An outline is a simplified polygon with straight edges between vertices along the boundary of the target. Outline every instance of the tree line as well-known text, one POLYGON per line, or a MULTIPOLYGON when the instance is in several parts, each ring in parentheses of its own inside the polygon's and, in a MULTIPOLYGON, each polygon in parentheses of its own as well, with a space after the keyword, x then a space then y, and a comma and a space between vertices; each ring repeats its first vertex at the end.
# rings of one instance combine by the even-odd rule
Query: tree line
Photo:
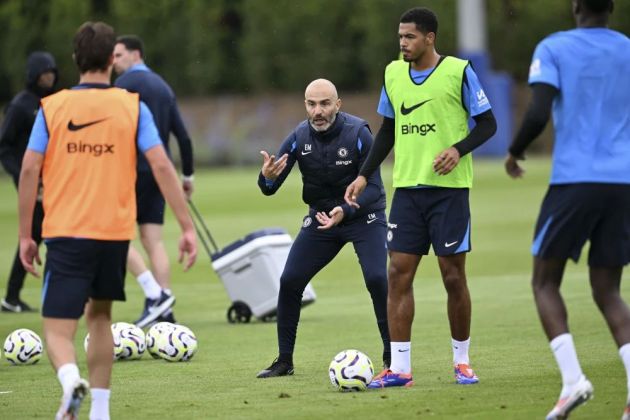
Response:
MULTIPOLYGON (((398 18, 407 8, 420 5, 433 9, 439 16, 438 51, 443 54, 456 54, 456 0, 280 0, 5 0, 0 3, 0 57, 0 102, 4 102, 23 87, 26 57, 32 50, 45 49, 55 54, 60 72, 60 86, 71 86, 78 78, 72 60, 72 38, 78 25, 87 20, 102 20, 112 25, 119 34, 133 33, 142 37, 146 45, 146 62, 170 83, 178 95, 199 96, 227 93, 247 94, 302 90, 308 80, 318 77, 330 78, 344 91, 376 90, 381 85, 384 66, 397 55, 398 43, 397 34, 398 18)), ((525 80, 532 52, 537 42, 549 33, 573 27, 569 0, 487 0, 489 45, 494 68, 511 74, 518 80, 525 80)), ((630 32, 630 2, 617 2, 612 27, 626 33, 630 32)))

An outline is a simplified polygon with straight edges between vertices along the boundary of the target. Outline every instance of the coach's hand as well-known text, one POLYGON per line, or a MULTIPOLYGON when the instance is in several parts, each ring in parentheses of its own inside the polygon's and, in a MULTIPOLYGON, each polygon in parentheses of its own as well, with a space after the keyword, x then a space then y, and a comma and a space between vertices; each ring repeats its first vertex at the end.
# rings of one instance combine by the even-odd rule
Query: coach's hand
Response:
POLYGON ((446 175, 452 171, 456 166, 460 159, 460 155, 456 148, 453 147, 449 147, 437 155, 433 162, 433 171, 439 175, 446 175))
POLYGON ((339 206, 335 207, 327 214, 324 212, 317 212, 315 216, 316 220, 321 224, 316 228, 320 230, 325 230, 329 229, 338 224, 342 221, 344 217, 344 213, 343 209, 339 206))
POLYGON ((262 175, 267 179, 273 180, 275 181, 285 168, 287 164, 288 154, 285 154, 276 160, 275 155, 270 155, 264 150, 259 152, 263 156, 262 175))
POLYGON ((38 246, 36 242, 31 238, 20 238, 20 259, 26 271, 39 278, 39 274, 33 262, 35 262, 39 265, 41 265, 41 260, 39 255, 38 246))
POLYGON ((184 264, 184 271, 186 271, 193 266, 196 260, 197 254, 196 237, 194 229, 192 230, 187 230, 183 232, 180 238, 179 245, 179 255, 178 262, 184 264))
POLYGON ((348 185, 344 197, 346 203, 358 209, 360 206, 357 202, 358 197, 360 196, 365 189, 367 184, 367 180, 363 175, 359 175, 352 183, 348 185))
POLYGON ((510 154, 506 158, 504 163, 505 169, 507 173, 510 177, 515 179, 520 178, 524 175, 525 171, 518 163, 519 160, 525 160, 521 157, 516 157, 510 154))

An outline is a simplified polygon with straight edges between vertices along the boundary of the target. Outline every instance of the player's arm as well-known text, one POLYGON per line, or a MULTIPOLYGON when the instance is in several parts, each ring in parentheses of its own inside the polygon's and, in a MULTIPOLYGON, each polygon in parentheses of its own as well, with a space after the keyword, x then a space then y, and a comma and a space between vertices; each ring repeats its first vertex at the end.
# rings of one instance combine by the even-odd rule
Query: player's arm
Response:
POLYGON ((194 171, 193 164, 193 147, 192 142, 185 127, 175 99, 173 98, 170 110, 171 118, 171 130, 175 136, 178 144, 182 165, 182 173, 183 177, 182 186, 187 197, 189 200, 193 190, 193 175, 194 171))
POLYGON ((296 140, 294 131, 285 139, 276 155, 270 155, 264 150, 260 152, 263 159, 262 167, 258 177, 258 185, 261 191, 265 195, 273 195, 281 186, 286 179, 295 163, 296 160, 295 145, 296 140))
MULTIPOLYGON (((374 169, 368 169, 370 174, 366 176, 366 186, 362 194, 357 198, 356 202, 359 207, 371 204, 379 200, 383 194, 382 183, 379 165, 374 169)), ((375 146, 375 142, 367 125, 360 130, 358 141, 361 145, 360 157, 358 165, 362 172, 369 155, 375 146)), ((344 219, 348 220, 353 217, 357 208, 346 203, 341 206, 344 212, 344 219)), ((386 155, 382 158, 381 163, 387 155, 393 146, 392 143, 389 149, 380 151, 386 155)))
POLYGON ((550 118, 553 102, 559 92, 560 84, 560 73, 552 50, 543 41, 536 47, 530 68, 528 81, 532 90, 532 98, 525 115, 523 122, 511 144, 508 155, 505 160, 505 168, 508 175, 513 178, 523 177, 524 169, 519 165, 518 160, 524 160, 524 152, 534 139, 540 135, 550 118))
MULTIPOLYGON (((364 161, 357 177, 347 188, 344 198, 347 204, 356 208, 360 207, 358 201, 368 185, 368 180, 374 173, 378 171, 381 164, 386 158, 394 146, 395 138, 395 122, 394 118, 384 116, 382 124, 364 161)), ((380 177, 380 171, 378 176, 380 177)))
POLYGON ((20 259, 25 269, 32 274, 38 277, 39 275, 34 265, 34 261, 41 265, 37 244, 32 237, 32 221, 34 208, 38 193, 40 176, 49 137, 43 112, 41 108, 37 114, 30 136, 28 145, 21 166, 21 171, 19 176, 18 193, 19 225, 20 259))
POLYGON ((182 230, 179 246, 180 253, 178 261, 182 262, 187 254, 187 260, 184 265, 185 271, 195 263, 197 253, 195 232, 193 223, 188 211, 184 195, 179 183, 176 171, 164 148, 151 113, 145 104, 141 102, 138 132, 138 147, 145 155, 162 194, 172 210, 182 230))
POLYGON ((451 172, 457 165, 462 157, 479 147, 487 141, 496 133, 497 127, 496 121, 489 102, 482 87, 478 77, 470 65, 465 68, 462 84, 462 102, 465 109, 475 122, 475 125, 466 137, 457 143, 441 152, 435 158, 433 164, 433 170, 440 175, 445 175, 451 172))
POLYGON ((17 152, 17 146, 19 131, 29 129, 32 127, 24 127, 26 124, 23 117, 23 111, 15 105, 9 105, 7 111, 0 127, 0 162, 4 168, 11 176, 15 184, 18 184, 21 163, 19 154, 17 152))

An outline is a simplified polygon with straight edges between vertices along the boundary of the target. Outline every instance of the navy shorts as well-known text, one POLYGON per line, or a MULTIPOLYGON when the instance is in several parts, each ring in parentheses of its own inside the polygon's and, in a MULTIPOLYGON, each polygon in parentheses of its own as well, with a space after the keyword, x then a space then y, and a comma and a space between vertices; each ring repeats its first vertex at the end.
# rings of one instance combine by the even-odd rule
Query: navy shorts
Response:
POLYGON ((137 217, 137 224, 158 224, 162 225, 164 223, 165 201, 152 173, 145 171, 138 171, 136 185, 137 217))
POLYGON ((594 183, 551 185, 543 201, 536 227, 532 249, 532 255, 545 259, 572 259, 577 262, 586 241, 590 241, 588 264, 593 267, 620 267, 630 262, 630 185, 594 183))
POLYGON ((106 241, 86 239, 62 238, 53 238, 45 241, 47 247, 46 264, 44 274, 44 283, 42 295, 43 306, 42 313, 44 317, 54 318, 75 319, 80 318, 84 311, 84 307, 89 298, 100 300, 125 300, 124 283, 126 271, 126 264, 129 241, 106 241))
POLYGON ((469 189, 465 188, 428 188, 399 188, 395 190, 391 207, 388 226, 387 238, 389 250, 399 252, 417 255, 427 255, 431 245, 436 256, 445 256, 471 251, 470 226, 469 189))

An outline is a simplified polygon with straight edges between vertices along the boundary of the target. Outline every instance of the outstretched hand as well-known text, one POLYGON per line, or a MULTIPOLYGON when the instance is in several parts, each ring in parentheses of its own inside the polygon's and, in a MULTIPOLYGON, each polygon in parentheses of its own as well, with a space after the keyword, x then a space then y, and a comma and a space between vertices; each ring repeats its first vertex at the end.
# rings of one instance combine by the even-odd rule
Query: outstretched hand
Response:
POLYGON ((344 216, 344 211, 340 206, 336 206, 327 214, 324 212, 317 212, 315 216, 316 220, 321 224, 316 229, 323 230, 327 230, 337 225, 343 220, 344 216))
POLYGON ((275 181, 285 168, 287 164, 288 154, 285 154, 276 160, 275 154, 270 156, 265 150, 259 152, 263 157, 263 163, 261 171, 263 176, 267 179, 273 180, 275 181))
POLYGON ((362 193, 365 189, 367 184, 367 180, 363 175, 359 175, 352 183, 348 185, 345 192, 344 199, 349 205, 358 209, 360 206, 357 202, 358 198, 362 193))
POLYGON ((523 158, 519 158, 509 154, 508 155, 505 160, 504 164, 506 172, 512 179, 520 178, 524 175, 525 171, 519 164, 517 160, 524 160, 523 158))

